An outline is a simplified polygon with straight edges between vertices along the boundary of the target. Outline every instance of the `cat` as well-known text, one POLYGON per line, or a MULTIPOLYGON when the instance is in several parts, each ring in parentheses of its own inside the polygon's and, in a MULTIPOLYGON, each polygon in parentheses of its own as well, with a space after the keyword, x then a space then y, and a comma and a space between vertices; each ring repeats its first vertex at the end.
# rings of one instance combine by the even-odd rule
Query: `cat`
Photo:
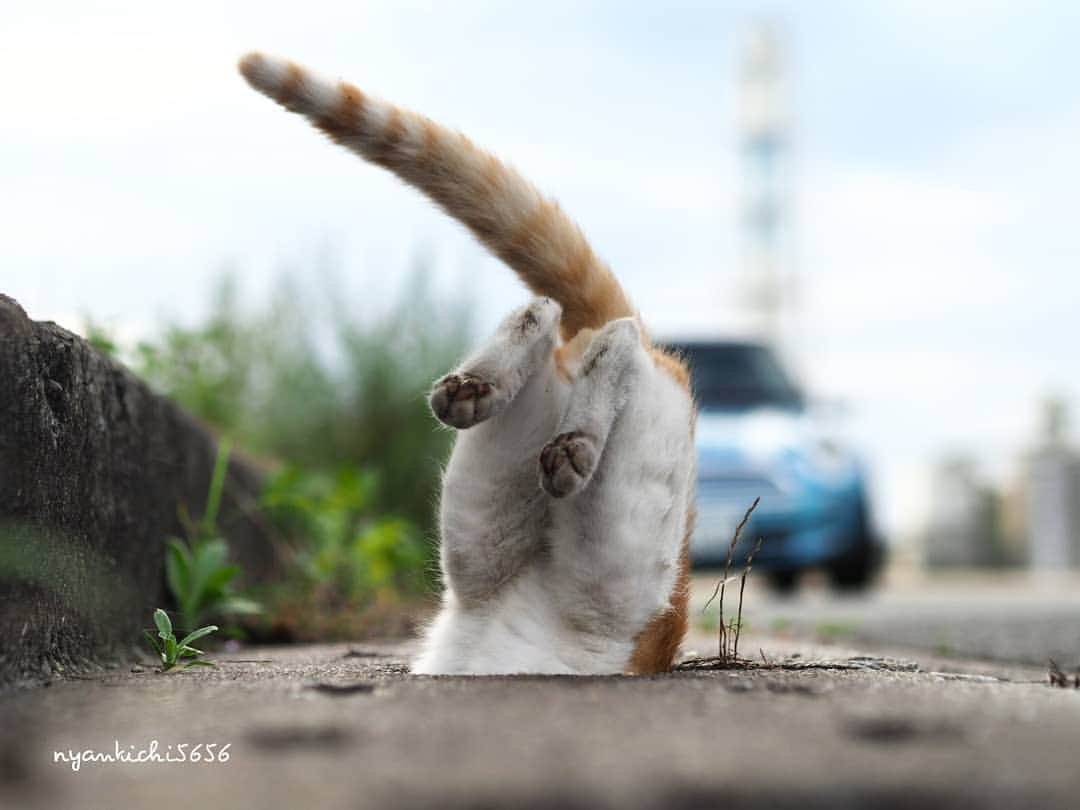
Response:
POLYGON ((411 670, 419 674, 644 674, 670 670, 687 628, 688 558, 696 475, 693 437, 695 414, 687 368, 679 358, 652 343, 617 280, 567 215, 512 169, 462 135, 340 82, 323 79, 294 63, 255 52, 240 59, 239 70, 254 88, 305 118, 333 140, 420 189, 512 268, 538 298, 507 316, 488 343, 435 385, 429 399, 436 418, 459 432, 444 473, 440 510, 442 601, 411 670))

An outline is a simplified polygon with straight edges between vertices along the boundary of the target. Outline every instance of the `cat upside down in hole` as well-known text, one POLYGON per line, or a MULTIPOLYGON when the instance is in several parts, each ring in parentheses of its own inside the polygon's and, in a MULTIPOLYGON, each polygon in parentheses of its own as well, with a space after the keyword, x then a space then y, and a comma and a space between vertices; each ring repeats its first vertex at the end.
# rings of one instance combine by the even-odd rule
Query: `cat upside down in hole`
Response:
POLYGON ((687 628, 688 538, 692 529, 695 474, 694 411, 686 366, 651 342, 618 282, 567 215, 513 170, 457 133, 368 95, 346 83, 322 79, 288 61, 251 52, 240 61, 240 71, 254 88, 307 119, 334 141, 400 176, 462 222, 539 297, 506 318, 487 345, 434 385, 430 403, 438 420, 460 431, 445 472, 441 501, 441 566, 445 589, 439 614, 427 630, 413 672, 433 674, 567 673, 650 673, 670 670, 687 628))

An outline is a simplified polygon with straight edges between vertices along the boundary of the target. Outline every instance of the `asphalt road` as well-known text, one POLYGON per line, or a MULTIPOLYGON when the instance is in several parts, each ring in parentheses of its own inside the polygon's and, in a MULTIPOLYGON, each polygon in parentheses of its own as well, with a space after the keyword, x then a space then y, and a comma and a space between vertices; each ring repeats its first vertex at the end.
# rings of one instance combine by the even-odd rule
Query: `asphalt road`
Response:
MULTIPOLYGON (((371 808, 701 808, 1002 808, 1029 807, 1075 809, 1080 801, 1080 689, 1049 684, 1044 658, 1055 653, 1064 669, 1077 664, 1080 593, 1075 581, 976 576, 928 578, 892 572, 885 588, 862 600, 836 600, 818 586, 781 601, 751 581, 743 610, 749 625, 740 650, 756 661, 737 669, 689 670, 656 677, 537 677, 431 678, 407 673, 413 641, 245 649, 217 654, 218 668, 167 675, 125 660, 108 670, 57 679, 49 687, 0 695, 0 807, 42 810, 136 807, 371 808), (153 743, 159 756, 184 757, 186 762, 95 762, 92 755, 147 752, 153 743), (969 660, 962 653, 995 657, 997 662, 969 660), (189 758, 202 743, 199 763, 189 758)), ((711 655, 716 629, 699 612, 688 650, 711 655)), ((695 578, 694 602, 699 611, 716 577, 708 573, 695 578)))
POLYGON ((148 668, 133 673, 128 666, 0 698, 0 806, 32 810, 116 808, 404 808, 640 808, 644 810, 754 807, 844 810, 848 808, 1075 808, 1080 791, 1075 755, 1080 748, 1080 690, 1051 688, 1040 669, 921 658, 916 661, 855 657, 853 651, 755 639, 769 664, 735 670, 679 672, 657 677, 547 677, 435 678, 409 675, 404 664, 410 643, 256 648, 218 655, 219 668, 162 675, 148 668), (187 762, 101 762, 92 755, 149 751, 154 740, 157 754, 187 762))
MULTIPOLYGON (((822 580, 812 580, 792 598, 777 598, 752 571, 745 595, 744 617, 752 633, 855 645, 865 649, 901 647, 943 655, 1045 665, 1050 657, 1064 667, 1080 667, 1080 575, 1036 576, 1023 572, 997 573, 959 572, 928 574, 912 569, 895 568, 887 572, 882 585, 863 597, 842 598, 830 593, 822 580)), ((702 616, 701 608, 719 578, 719 572, 697 572, 694 578, 695 621, 702 630, 714 623, 715 602, 709 615, 702 616)), ((727 599, 729 610, 737 602, 729 587, 727 599)))

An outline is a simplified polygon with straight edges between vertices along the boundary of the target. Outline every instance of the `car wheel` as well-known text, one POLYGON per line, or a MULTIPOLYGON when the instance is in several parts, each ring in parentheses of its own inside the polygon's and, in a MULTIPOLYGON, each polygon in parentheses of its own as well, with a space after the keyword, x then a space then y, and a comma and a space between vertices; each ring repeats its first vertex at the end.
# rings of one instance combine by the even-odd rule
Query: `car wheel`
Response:
POLYGON ((827 571, 830 583, 835 590, 845 592, 858 592, 864 590, 871 585, 882 567, 885 557, 885 547, 875 539, 870 531, 865 515, 865 506, 860 511, 859 531, 851 548, 828 564, 827 571))
POLYGON ((791 595, 796 591, 798 584, 800 572, 796 569, 781 569, 768 572, 768 580, 771 590, 775 593, 781 595, 791 595))

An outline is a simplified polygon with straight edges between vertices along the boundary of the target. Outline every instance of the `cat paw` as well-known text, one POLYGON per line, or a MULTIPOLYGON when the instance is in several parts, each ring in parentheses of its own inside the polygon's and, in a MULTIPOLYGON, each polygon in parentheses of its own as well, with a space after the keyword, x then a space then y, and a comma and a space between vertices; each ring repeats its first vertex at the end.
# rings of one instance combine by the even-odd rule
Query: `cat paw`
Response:
POLYGON ((595 443, 583 433, 575 431, 558 435, 543 448, 540 455, 540 482, 543 489, 553 497, 560 498, 578 492, 586 485, 595 467, 597 456, 595 443))
POLYGON ((554 332, 562 314, 562 308, 557 302, 550 298, 536 298, 523 308, 514 317, 517 328, 522 335, 527 335, 537 332, 554 332))
POLYGON ((430 398, 430 404, 433 412, 440 421, 449 426, 460 429, 466 429, 483 421, 492 415, 495 400, 493 384, 468 373, 454 373, 446 376, 436 384, 430 398))

